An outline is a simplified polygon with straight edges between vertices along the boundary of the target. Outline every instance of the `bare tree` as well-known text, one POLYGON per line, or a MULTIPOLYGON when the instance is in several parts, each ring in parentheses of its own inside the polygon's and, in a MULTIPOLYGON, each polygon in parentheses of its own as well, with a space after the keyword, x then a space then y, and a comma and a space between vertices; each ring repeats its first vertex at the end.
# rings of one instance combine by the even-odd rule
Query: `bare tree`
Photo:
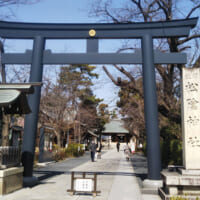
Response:
MULTIPOLYGON (((14 14, 11 8, 10 7, 11 5, 22 4, 30 4, 39 2, 39 0, 0 0, 0 9, 3 8, 7 8, 6 12, 3 12, 3 14, 0 14, 0 19, 6 20, 7 19, 14 15, 14 14)), ((8 146, 9 144, 9 138, 8 138, 10 127, 11 119, 11 115, 9 114, 5 114, 5 113, 1 111, 2 119, 3 123, 2 124, 2 146, 8 146)), ((6 78, 7 80, 6 73, 6 68, 4 64, 2 64, 1 60, 1 56, 4 52, 4 40, 0 40, 0 67, 2 83, 6 84, 6 78)), ((15 71, 17 75, 19 72, 15 71)))
POLYGON ((43 89, 40 106, 40 118, 39 120, 42 125, 45 125, 50 127, 53 128, 54 133, 57 138, 57 142, 59 149, 61 146, 61 138, 62 132, 63 132, 67 129, 69 124, 68 119, 68 115, 71 114, 68 105, 68 103, 70 100, 68 96, 66 96, 65 92, 61 86, 60 88, 59 84, 53 84, 49 79, 45 78, 44 77, 44 82, 43 89))
MULTIPOLYGON (((199 16, 200 8, 200 2, 194 0, 186 1, 164 0, 129 0, 125 1, 120 4, 115 1, 109 0, 110 1, 99 0, 101 1, 94 1, 92 15, 98 16, 101 21, 107 21, 117 23, 125 23, 144 22, 161 21, 166 20, 168 21, 182 18, 186 19, 195 16, 199 16), (188 5, 183 7, 184 3, 188 5)), ((158 79, 157 82, 158 108, 160 115, 160 126, 165 126, 171 123, 175 123, 180 125, 180 80, 182 65, 176 65, 173 64, 169 65, 155 65, 158 79)), ((140 84, 136 84, 141 80, 136 78, 122 66, 114 65, 116 69, 126 76, 126 79, 113 77, 106 67, 103 68, 114 84, 120 87, 121 89, 119 93, 120 99, 118 105, 121 109, 121 113, 130 119, 127 124, 131 130, 134 126, 140 128, 143 121, 143 92, 140 84), (125 97, 133 97, 129 99, 125 97), (136 123, 138 118, 139 123, 136 123)), ((184 38, 172 38, 156 40, 155 41, 156 48, 164 52, 188 52, 193 54, 190 56, 191 64, 197 63, 193 66, 199 67, 198 61, 199 59, 199 51, 195 51, 200 42, 199 40, 200 34, 198 27, 193 30, 189 36, 184 38)), ((121 50, 134 49, 133 46, 127 46, 121 50)), ((180 138, 180 132, 175 136, 180 138)))

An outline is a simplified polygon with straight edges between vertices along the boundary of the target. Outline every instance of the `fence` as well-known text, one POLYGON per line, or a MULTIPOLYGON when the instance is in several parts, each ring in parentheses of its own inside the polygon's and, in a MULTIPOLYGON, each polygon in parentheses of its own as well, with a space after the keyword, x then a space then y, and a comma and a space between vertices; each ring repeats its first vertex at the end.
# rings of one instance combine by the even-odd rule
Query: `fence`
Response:
POLYGON ((18 147, 2 146, 4 147, 0 147, 0 169, 11 168, 9 167, 19 166, 21 161, 21 156, 20 149, 18 147))

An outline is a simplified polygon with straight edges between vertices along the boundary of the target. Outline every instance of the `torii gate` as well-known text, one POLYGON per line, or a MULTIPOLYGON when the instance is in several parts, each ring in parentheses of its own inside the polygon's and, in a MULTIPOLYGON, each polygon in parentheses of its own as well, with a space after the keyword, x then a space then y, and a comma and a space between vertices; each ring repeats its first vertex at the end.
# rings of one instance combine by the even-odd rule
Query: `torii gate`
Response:
MULTIPOLYGON (((153 38, 181 37, 188 36, 191 29, 196 25, 198 18, 190 18, 192 19, 159 22, 120 24, 60 24, 38 23, 30 23, 0 22, 0 37, 4 38, 19 39, 33 39, 33 50, 25 53, 6 53, 2 54, 2 64, 31 64, 30 82, 42 82, 43 64, 119 64, 142 64, 143 68, 143 83, 144 93, 145 115, 145 122, 147 142, 148 176, 149 180, 159 180, 161 168, 160 153, 160 143, 158 123, 157 94, 156 96, 155 64, 186 64, 186 55, 181 53, 162 53, 153 50, 153 38), (98 39, 129 39, 133 38, 141 39, 142 47, 142 51, 134 53, 98 53, 98 39), (72 53, 68 54, 62 53, 57 54, 45 49, 45 39, 87 39, 87 53, 72 53)), ((29 96, 29 104, 33 113, 26 115, 25 121, 25 132, 23 137, 22 156, 22 160, 24 168, 24 182, 28 185, 32 185, 35 179, 33 176, 33 166, 39 107, 41 88, 37 87, 34 94, 29 96)))

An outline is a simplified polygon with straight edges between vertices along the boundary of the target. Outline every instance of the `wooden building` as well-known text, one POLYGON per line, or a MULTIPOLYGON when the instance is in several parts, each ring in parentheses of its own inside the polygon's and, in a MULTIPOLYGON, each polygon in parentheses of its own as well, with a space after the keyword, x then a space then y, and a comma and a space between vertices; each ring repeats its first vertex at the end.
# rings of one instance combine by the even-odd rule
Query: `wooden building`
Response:
POLYGON ((123 121, 118 119, 113 119, 115 120, 111 120, 108 124, 107 122, 104 127, 104 131, 102 133, 102 138, 106 138, 106 136, 109 140, 109 137, 111 141, 114 142, 120 141, 121 142, 129 142, 129 141, 131 137, 131 136, 128 130, 124 128, 124 123, 123 121))

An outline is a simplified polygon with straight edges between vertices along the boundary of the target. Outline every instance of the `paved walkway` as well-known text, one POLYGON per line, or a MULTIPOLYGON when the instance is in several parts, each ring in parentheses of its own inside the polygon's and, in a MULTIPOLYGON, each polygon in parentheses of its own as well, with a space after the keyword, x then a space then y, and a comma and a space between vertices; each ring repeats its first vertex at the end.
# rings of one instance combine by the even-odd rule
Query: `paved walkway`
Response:
POLYGON ((7 195, 0 197, 0 199, 5 200, 74 200, 86 200, 90 199, 99 200, 160 200, 159 195, 152 195, 142 194, 141 189, 141 179, 137 176, 146 173, 146 167, 145 158, 139 155, 133 155, 133 163, 124 159, 123 151, 117 152, 115 148, 107 150, 102 151, 102 158, 97 160, 97 162, 91 162, 90 158, 88 153, 83 157, 76 159, 67 159, 66 161, 50 164, 49 166, 37 169, 34 173, 40 180, 39 184, 31 188, 24 188, 7 195), (70 189, 71 185, 71 171, 80 172, 97 172, 97 189, 102 192, 95 197, 89 195, 77 194, 72 196, 65 190, 70 189))

